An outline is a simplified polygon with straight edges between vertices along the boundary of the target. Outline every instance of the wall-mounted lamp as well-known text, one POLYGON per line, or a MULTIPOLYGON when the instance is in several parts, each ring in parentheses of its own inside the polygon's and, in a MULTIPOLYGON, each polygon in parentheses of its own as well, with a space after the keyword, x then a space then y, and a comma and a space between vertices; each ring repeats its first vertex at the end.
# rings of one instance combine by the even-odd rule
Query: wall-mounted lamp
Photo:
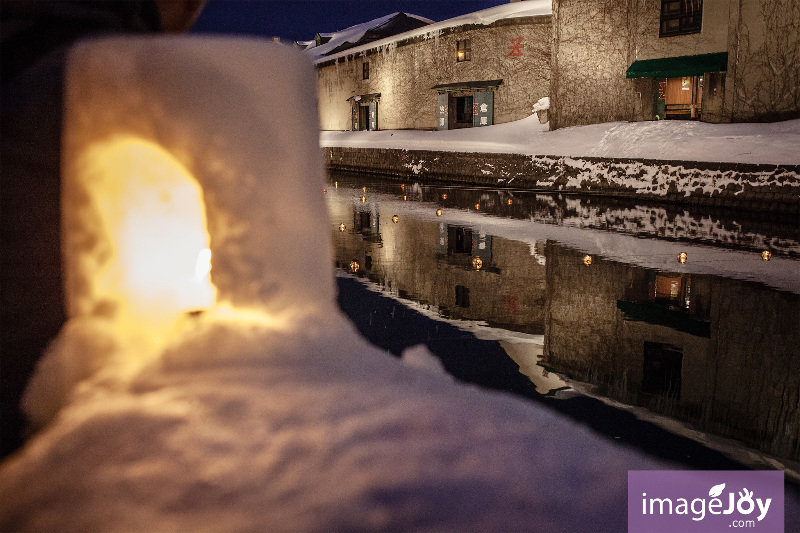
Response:
POLYGON ((677 261, 682 264, 686 263, 688 255, 684 252, 680 252, 677 257, 677 261))

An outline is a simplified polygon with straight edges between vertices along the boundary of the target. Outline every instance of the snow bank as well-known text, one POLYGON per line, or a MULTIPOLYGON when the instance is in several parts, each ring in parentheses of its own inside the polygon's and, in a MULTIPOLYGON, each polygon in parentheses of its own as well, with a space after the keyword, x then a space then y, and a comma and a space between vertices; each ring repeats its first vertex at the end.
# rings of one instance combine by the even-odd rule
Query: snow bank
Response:
POLYGON ((322 146, 331 147, 391 148, 396 149, 496 153, 516 153, 534 156, 589 157, 647 159, 678 161, 722 162, 785 165, 800 165, 800 120, 771 123, 714 124, 692 121, 678 121, 618 122, 564 128, 549 132, 547 124, 541 124, 536 115, 521 120, 487 127, 442 131, 366 131, 346 132, 322 131, 320 139, 322 146))
MULTIPOLYGON (((77 307, 63 336, 42 363, 37 379, 61 380, 64 364, 84 368, 77 384, 64 383, 55 419, 18 453, 0 465, 0 530, 89 530, 294 531, 371 530, 521 530, 573 531, 601 525, 615 532, 625 527, 627 470, 666 467, 521 400, 457 384, 440 373, 425 352, 412 349, 401 362, 366 343, 335 306, 329 227, 322 195, 324 176, 316 144, 313 71, 299 52, 254 40, 103 39, 79 46, 71 53, 67 79, 67 169, 75 179, 81 167, 69 167, 85 146, 116 132, 145 137, 176 156, 202 186, 208 212, 213 262, 212 276, 222 301, 203 314, 183 316, 166 340, 144 358, 130 338, 116 334, 113 306, 84 314, 77 307)), ((96 258, 91 238, 75 251, 77 258, 96 258)), ((78 218, 67 231, 87 231, 78 218)), ((31 398, 40 407, 47 398, 31 398)))

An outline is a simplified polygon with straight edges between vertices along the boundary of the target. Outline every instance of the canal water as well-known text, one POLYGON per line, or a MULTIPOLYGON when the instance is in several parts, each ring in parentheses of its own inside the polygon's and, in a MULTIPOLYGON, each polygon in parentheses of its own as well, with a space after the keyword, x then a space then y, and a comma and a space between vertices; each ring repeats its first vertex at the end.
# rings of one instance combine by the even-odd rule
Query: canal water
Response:
POLYGON ((652 454, 696 469, 781 468, 795 484, 800 478, 800 236, 797 219, 626 201, 521 191, 425 185, 346 174, 331 175, 325 193, 331 217, 341 308, 371 342, 397 357, 409 348, 423 343, 452 377, 472 385, 511 392, 591 427, 599 433, 652 454))

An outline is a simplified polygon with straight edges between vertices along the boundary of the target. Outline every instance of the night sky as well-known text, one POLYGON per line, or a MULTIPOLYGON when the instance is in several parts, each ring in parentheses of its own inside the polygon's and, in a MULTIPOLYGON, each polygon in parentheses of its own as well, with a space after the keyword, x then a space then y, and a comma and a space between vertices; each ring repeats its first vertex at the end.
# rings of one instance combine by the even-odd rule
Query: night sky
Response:
POLYGON ((437 22, 460 15, 507 3, 509 0, 209 0, 193 29, 192 33, 215 33, 255 35, 267 37, 279 36, 283 41, 312 40, 316 32, 332 32, 398 11, 424 16, 437 22))

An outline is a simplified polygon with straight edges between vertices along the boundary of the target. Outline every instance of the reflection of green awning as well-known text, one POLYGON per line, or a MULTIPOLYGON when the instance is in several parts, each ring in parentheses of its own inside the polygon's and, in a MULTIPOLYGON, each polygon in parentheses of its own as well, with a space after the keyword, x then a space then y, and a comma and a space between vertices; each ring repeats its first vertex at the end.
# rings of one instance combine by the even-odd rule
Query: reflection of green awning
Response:
POLYGON ((626 78, 639 78, 643 77, 664 78, 670 78, 688 76, 700 76, 708 72, 722 72, 727 71, 728 52, 717 53, 697 55, 664 58, 636 61, 627 69, 626 78))
POLYGON ((637 321, 664 326, 700 337, 710 338, 710 322, 689 315, 684 312, 658 306, 652 302, 642 303, 618 300, 616 307, 622 311, 626 321, 637 321))

